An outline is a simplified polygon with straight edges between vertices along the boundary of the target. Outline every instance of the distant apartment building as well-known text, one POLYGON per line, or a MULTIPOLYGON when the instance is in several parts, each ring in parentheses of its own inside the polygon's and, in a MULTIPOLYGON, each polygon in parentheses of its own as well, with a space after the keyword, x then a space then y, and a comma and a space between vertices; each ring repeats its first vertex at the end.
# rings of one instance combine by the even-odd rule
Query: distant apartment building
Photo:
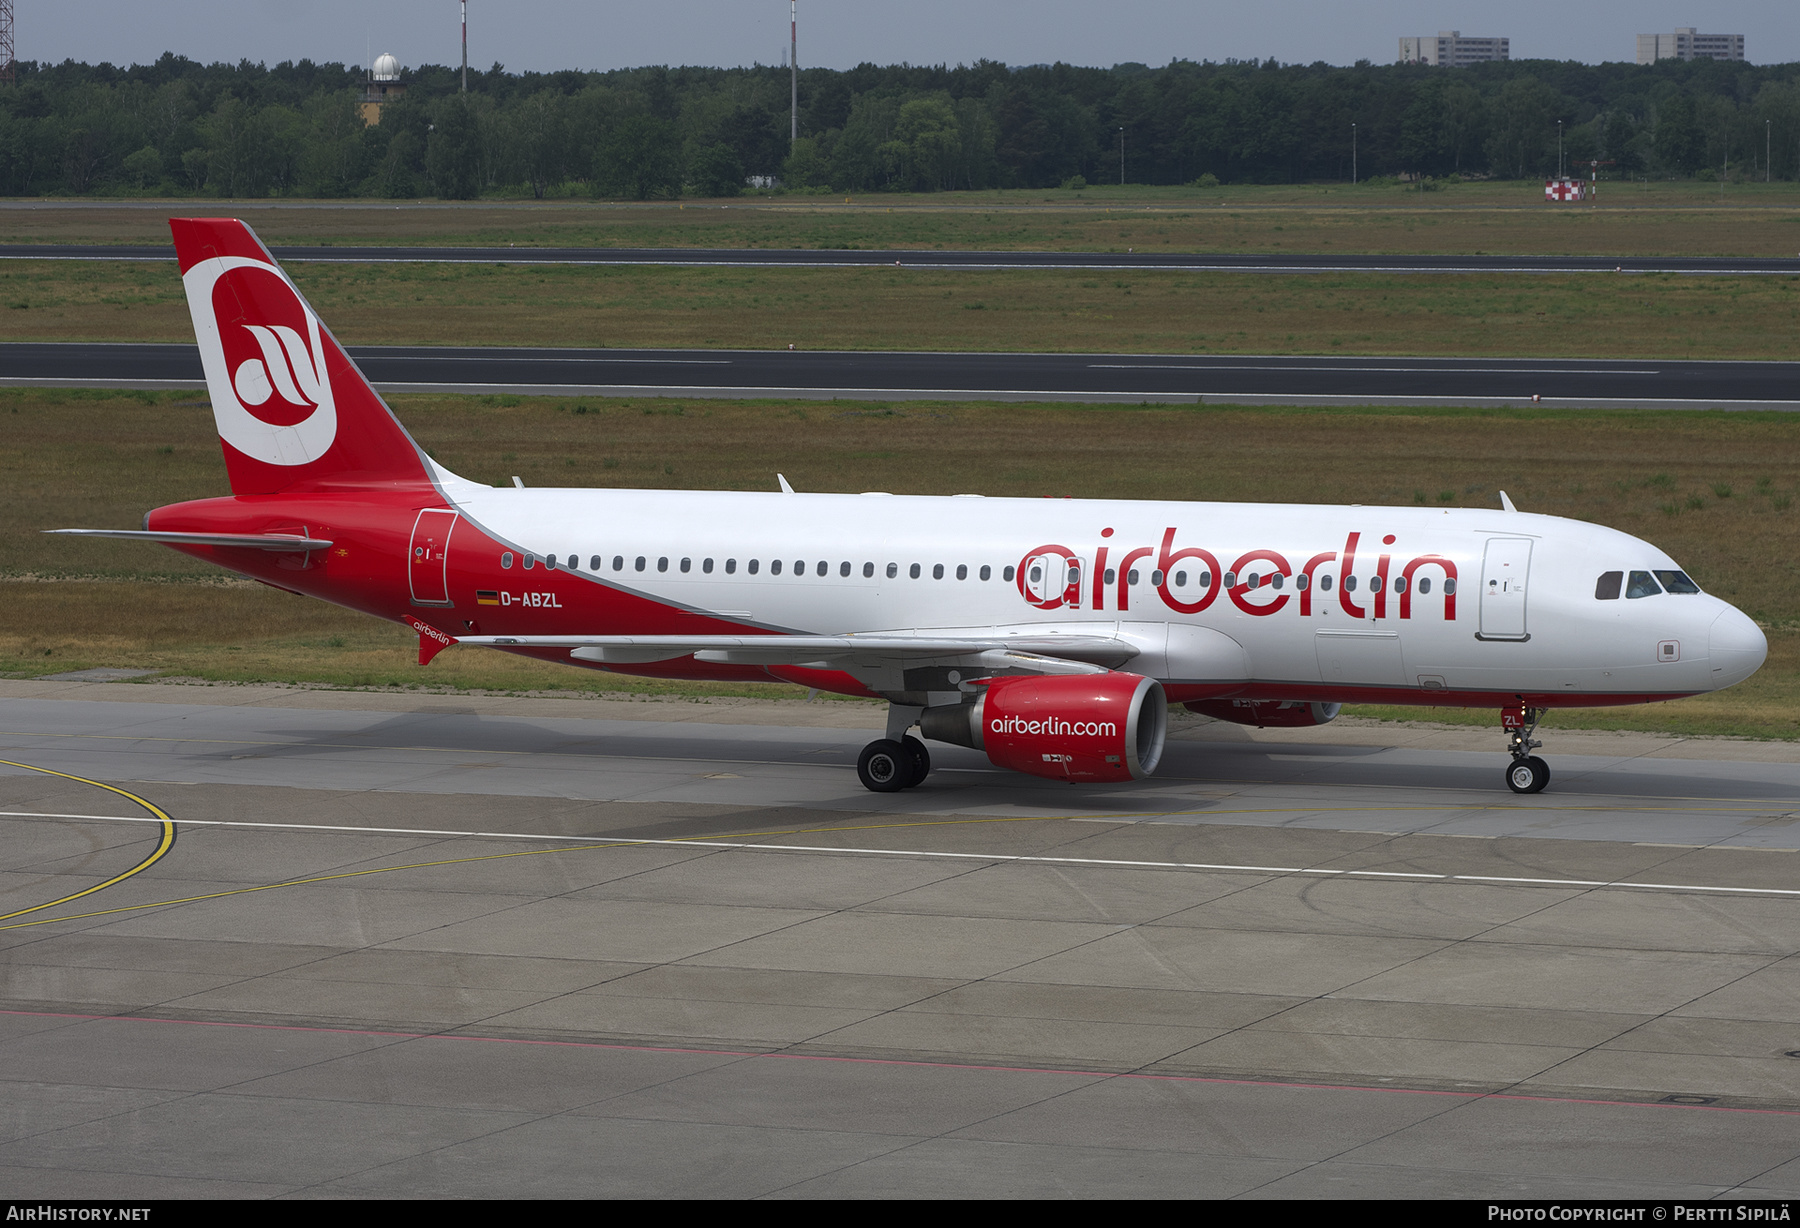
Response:
POLYGON ((1664 59, 1678 59, 1686 61, 1697 59, 1710 59, 1742 62, 1745 58, 1745 36, 1741 34, 1703 34, 1690 27, 1677 29, 1671 33, 1637 35, 1637 64, 1649 64, 1664 59))
POLYGON ((1405 37, 1399 38, 1399 60, 1403 63, 1424 63, 1429 65, 1458 67, 1481 62, 1510 60, 1509 39, 1493 37, 1464 37, 1457 31, 1438 31, 1436 36, 1405 37))

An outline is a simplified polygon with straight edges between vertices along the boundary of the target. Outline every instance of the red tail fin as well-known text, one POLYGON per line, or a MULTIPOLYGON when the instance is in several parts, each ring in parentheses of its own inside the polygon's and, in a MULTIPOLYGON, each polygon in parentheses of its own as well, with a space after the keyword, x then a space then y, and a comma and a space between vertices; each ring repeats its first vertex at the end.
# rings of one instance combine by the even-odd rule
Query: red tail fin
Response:
POLYGON ((430 483, 424 455, 247 225, 235 219, 171 219, 170 223, 232 489, 237 494, 271 493, 303 486, 409 482, 430 483))

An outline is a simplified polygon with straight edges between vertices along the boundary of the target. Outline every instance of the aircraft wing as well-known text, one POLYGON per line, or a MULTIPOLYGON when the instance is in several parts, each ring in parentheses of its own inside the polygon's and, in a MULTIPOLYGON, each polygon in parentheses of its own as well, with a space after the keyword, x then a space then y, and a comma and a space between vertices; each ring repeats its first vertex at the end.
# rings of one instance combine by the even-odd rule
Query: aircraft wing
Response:
POLYGON ((1116 638, 1085 635, 966 636, 938 637, 885 634, 818 636, 769 635, 626 636, 456 636, 455 642, 476 646, 569 648, 574 659, 611 664, 644 664, 692 655, 708 663, 762 665, 831 662, 903 663, 975 657, 982 666, 1044 673, 1100 672, 1123 664, 1140 653, 1135 645, 1116 638))

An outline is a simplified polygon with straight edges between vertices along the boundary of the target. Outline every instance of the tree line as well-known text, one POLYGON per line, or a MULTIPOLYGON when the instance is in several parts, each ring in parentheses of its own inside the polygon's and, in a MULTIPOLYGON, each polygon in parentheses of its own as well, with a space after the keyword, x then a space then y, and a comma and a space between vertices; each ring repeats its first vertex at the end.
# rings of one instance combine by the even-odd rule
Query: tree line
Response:
POLYGON ((1651 66, 1520 60, 1452 69, 1417 66, 1174 61, 1166 66, 861 65, 850 70, 802 69, 799 82, 799 140, 790 141, 789 76, 785 68, 650 67, 604 72, 509 73, 500 65, 471 73, 465 94, 456 68, 425 64, 402 74, 407 92, 366 126, 357 107, 365 72, 339 63, 201 64, 167 52, 152 65, 17 64, 17 85, 0 89, 0 195, 167 195, 473 198, 482 194, 643 198, 735 195, 754 181, 778 180, 789 190, 848 192, 1060 187, 1096 183, 1307 183, 1369 176, 1540 178, 1563 164, 1602 162, 1601 177, 1800 177, 1800 66, 1667 61, 1651 66))

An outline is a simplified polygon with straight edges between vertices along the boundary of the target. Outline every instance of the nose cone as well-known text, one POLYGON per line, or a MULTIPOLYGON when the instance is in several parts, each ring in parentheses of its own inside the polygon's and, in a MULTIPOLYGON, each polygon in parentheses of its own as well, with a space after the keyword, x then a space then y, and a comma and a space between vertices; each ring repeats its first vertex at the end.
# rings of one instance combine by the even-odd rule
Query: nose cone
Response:
POLYGON ((1709 655, 1711 667, 1711 687, 1716 690, 1734 685, 1750 677, 1765 662, 1768 642, 1759 627, 1745 614, 1733 607, 1727 607, 1712 623, 1709 633, 1709 655))

